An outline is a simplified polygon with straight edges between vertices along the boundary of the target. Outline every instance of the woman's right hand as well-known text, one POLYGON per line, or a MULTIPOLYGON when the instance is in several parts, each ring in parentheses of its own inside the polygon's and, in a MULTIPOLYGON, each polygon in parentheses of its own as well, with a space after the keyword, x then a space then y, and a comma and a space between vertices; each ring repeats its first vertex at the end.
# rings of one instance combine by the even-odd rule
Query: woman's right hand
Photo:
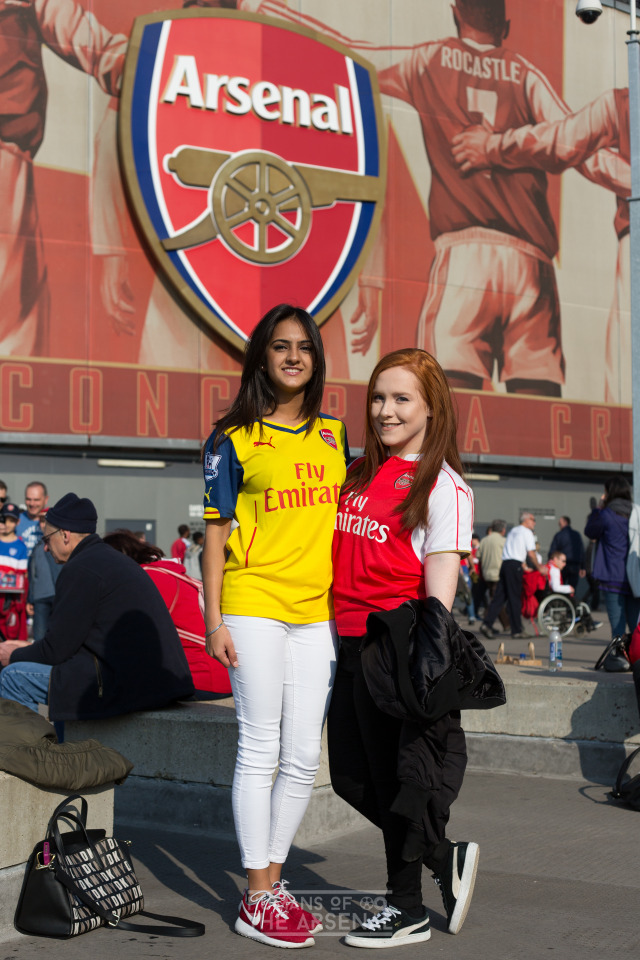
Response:
POLYGON ((225 667, 238 667, 238 662, 237 657, 232 639, 227 627, 224 623, 216 632, 206 638, 206 651, 208 655, 217 660, 225 667))

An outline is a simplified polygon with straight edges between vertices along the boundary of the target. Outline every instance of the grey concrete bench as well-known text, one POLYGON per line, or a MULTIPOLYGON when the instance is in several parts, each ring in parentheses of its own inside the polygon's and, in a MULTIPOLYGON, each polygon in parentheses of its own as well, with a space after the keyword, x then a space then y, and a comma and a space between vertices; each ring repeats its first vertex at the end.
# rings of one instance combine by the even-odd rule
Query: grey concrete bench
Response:
MULTIPOLYGON (((180 703, 162 710, 133 714, 101 721, 66 722, 64 735, 70 740, 94 738, 122 753, 134 763, 134 771, 116 793, 115 817, 118 822, 146 825, 150 823, 174 829, 198 829, 210 834, 228 837, 234 833, 231 803, 231 792, 237 744, 238 731, 233 698, 210 702, 180 703)), ((320 767, 308 809, 295 841, 299 847, 364 826, 366 822, 334 793, 330 785, 325 730, 320 767)))
POLYGON ((543 669, 512 666, 499 666, 507 694, 507 705, 488 711, 464 711, 463 724, 466 733, 470 769, 586 780, 612 784, 624 757, 640 744, 640 715, 631 674, 596 673, 592 670, 577 670, 551 675, 543 669))
MULTIPOLYGON (((57 804, 68 795, 68 791, 50 790, 34 786, 16 777, 0 771, 0 809, 2 813, 2 828, 0 832, 0 941, 20 936, 13 926, 13 919, 23 879, 26 862, 35 844, 43 838, 50 817, 57 804)), ((83 795, 89 800, 89 826, 105 828, 110 833, 113 828, 114 794, 113 784, 104 787, 83 791, 83 795)))

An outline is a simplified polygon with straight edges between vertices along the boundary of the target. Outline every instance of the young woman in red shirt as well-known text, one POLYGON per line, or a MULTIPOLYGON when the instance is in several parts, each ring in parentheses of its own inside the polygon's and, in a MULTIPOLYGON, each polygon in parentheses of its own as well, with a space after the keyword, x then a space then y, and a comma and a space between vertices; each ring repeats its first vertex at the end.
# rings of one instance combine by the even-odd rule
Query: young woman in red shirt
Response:
POLYGON ((444 836, 450 808, 460 789, 466 764, 465 741, 458 712, 449 713, 419 733, 419 750, 430 786, 428 803, 418 826, 419 859, 403 859, 410 821, 393 810, 400 786, 397 775, 398 750, 408 731, 403 721, 381 711, 368 692, 359 653, 369 613, 396 609, 403 601, 436 597, 450 612, 457 588, 460 557, 470 553, 473 522, 473 496, 464 480, 456 440, 456 419, 448 381, 437 360, 421 349, 403 349, 383 357, 374 369, 368 389, 364 456, 352 464, 340 499, 334 542, 334 605, 341 647, 329 719, 329 751, 332 785, 338 794, 382 830, 387 864, 387 906, 346 936, 346 944, 361 947, 389 947, 423 941, 430 937, 429 915, 422 901, 421 877, 423 862, 433 873, 444 899, 449 932, 457 933, 462 926, 473 890, 479 852, 475 842, 453 843, 444 836))

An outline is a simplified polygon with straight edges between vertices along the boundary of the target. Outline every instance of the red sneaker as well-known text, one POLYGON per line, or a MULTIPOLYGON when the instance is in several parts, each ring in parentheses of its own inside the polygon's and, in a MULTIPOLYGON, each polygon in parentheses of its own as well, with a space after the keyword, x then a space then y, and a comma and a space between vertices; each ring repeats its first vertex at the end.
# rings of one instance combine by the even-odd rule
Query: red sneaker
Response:
POLYGON ((270 892, 266 892, 255 901, 249 901, 248 890, 245 890, 240 904, 239 915, 235 923, 235 931, 241 935, 272 946, 287 948, 299 948, 313 945, 315 941, 308 930, 300 930, 299 917, 293 917, 286 908, 284 903, 270 892))
POLYGON ((285 880, 280 880, 272 884, 274 895, 278 900, 286 906, 287 911, 292 919, 298 919, 300 932, 308 931, 309 933, 314 934, 322 930, 323 925, 319 917, 306 910, 301 906, 293 895, 285 889, 289 882, 285 880))

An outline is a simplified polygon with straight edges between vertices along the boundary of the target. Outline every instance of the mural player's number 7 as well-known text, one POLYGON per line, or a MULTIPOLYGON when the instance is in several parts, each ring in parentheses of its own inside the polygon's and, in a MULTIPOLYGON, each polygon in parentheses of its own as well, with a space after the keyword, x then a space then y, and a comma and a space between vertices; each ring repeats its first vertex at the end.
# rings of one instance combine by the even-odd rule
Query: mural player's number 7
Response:
POLYGON ((497 92, 492 90, 480 89, 473 87, 466 87, 467 99, 467 109, 469 113, 481 114, 485 122, 492 130, 494 129, 498 102, 498 96, 497 92))

